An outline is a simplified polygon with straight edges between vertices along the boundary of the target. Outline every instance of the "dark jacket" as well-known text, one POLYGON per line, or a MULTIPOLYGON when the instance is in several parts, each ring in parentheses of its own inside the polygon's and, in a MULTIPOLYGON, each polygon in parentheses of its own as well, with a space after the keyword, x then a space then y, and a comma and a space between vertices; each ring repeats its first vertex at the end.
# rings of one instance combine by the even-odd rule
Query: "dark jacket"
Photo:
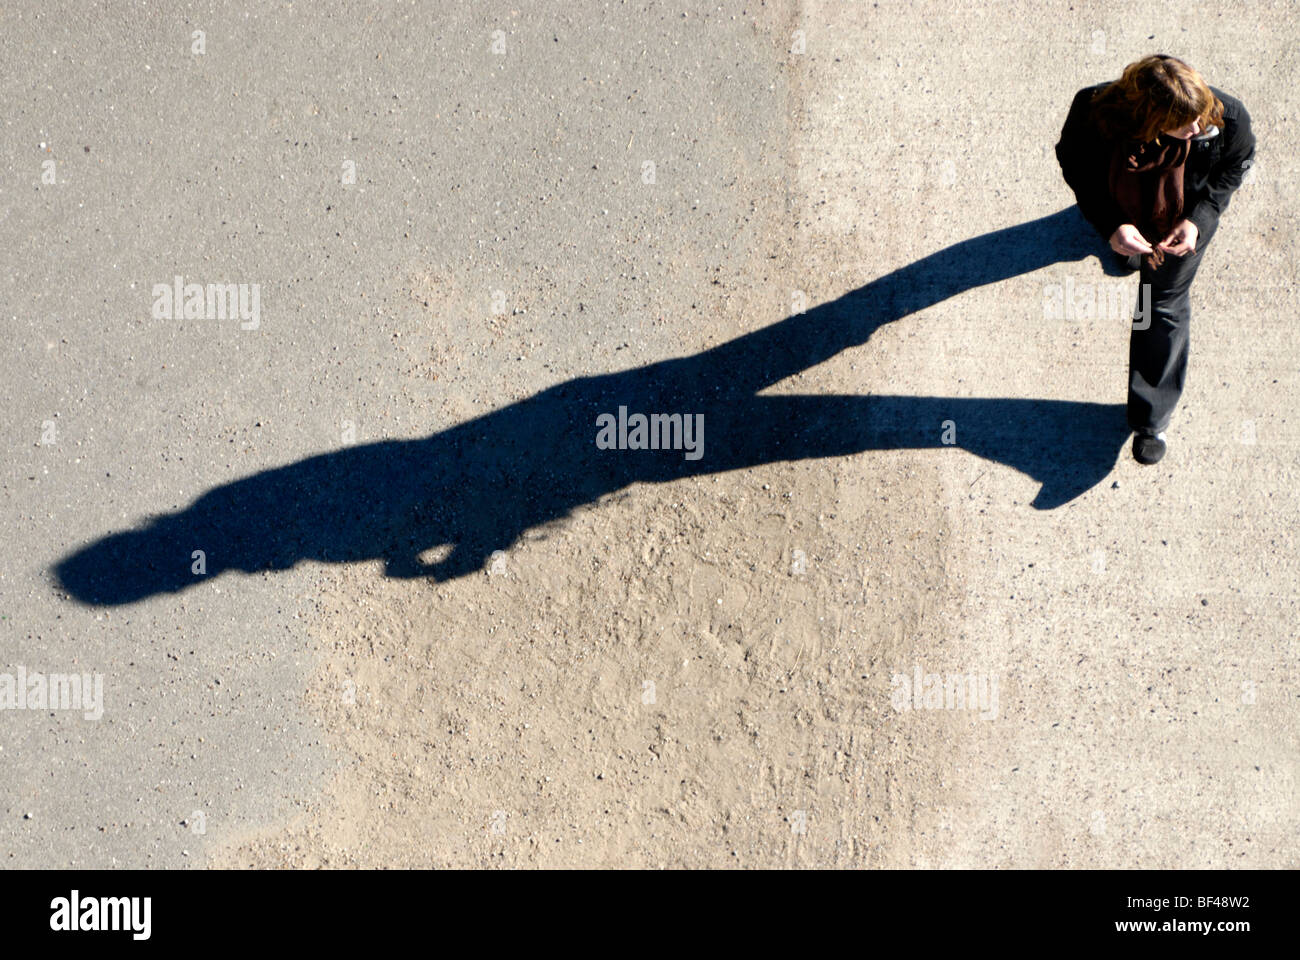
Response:
MULTIPOLYGON (((1194 222, 1202 238, 1210 235, 1254 160, 1256 143, 1247 111, 1239 100, 1211 85, 1211 89, 1224 106, 1222 128, 1212 127, 1192 139, 1184 170, 1184 218, 1194 222)), ((1072 103, 1055 150, 1065 179, 1075 193, 1080 211, 1107 242, 1116 228, 1127 221, 1110 195, 1108 180, 1111 143, 1104 141, 1091 120, 1090 97, 1109 84, 1101 83, 1079 90, 1072 103)), ((1146 237, 1154 244, 1164 238, 1146 237)))

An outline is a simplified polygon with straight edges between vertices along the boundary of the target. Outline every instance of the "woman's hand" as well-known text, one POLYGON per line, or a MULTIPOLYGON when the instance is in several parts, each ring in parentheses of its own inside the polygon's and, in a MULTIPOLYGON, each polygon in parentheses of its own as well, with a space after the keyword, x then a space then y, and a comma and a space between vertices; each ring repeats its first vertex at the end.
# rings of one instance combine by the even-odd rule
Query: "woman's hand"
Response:
POLYGON ((1109 240, 1110 247, 1117 253, 1127 257, 1136 254, 1147 254, 1152 252, 1152 247, 1133 224, 1121 224, 1114 232, 1109 240))
POLYGON ((1184 219, 1175 225, 1169 236, 1159 243, 1158 247, 1168 253, 1177 256, 1196 253, 1196 244, 1199 237, 1199 228, 1189 220, 1184 219))

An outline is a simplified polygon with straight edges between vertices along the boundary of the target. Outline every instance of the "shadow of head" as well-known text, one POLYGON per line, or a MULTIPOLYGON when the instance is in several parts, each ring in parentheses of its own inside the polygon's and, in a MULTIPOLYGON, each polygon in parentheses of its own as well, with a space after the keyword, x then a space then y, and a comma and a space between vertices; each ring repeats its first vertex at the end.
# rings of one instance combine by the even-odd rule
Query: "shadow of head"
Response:
POLYGON ((186 530, 184 514, 157 519, 138 529, 115 533, 93 543, 59 561, 53 570, 59 585, 84 604, 113 605, 131 603, 152 595, 180 592, 205 577, 220 573, 220 568, 207 565, 206 552, 193 547, 194 537, 186 530))

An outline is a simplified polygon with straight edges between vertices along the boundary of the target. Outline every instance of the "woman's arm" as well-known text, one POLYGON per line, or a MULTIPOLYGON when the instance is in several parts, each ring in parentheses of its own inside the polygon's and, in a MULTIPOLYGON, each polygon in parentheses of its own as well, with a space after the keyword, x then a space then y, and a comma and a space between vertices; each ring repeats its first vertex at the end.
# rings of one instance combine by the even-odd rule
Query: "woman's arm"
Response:
POLYGON ((1056 147, 1056 153, 1064 178, 1075 194, 1081 213, 1107 243, 1118 227, 1126 221, 1110 194, 1108 182, 1109 158, 1104 142, 1089 122, 1091 96, 1097 87, 1088 87, 1078 92, 1073 101, 1056 147))
POLYGON ((1206 189, 1183 216, 1197 226, 1200 235, 1204 236, 1215 228, 1220 217, 1228 206, 1231 194, 1240 186, 1247 171, 1254 162, 1256 141, 1251 128, 1250 117, 1244 106, 1239 101, 1233 103, 1231 114, 1225 109, 1223 136, 1224 144, 1222 156, 1210 171, 1206 189))

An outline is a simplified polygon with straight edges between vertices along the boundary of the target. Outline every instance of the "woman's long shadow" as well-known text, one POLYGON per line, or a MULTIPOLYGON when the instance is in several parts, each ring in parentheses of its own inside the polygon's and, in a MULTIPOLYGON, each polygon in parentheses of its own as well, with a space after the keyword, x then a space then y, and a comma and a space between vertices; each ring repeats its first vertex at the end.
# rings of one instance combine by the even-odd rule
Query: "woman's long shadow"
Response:
MULTIPOLYGON (((184 588, 222 572, 286 569, 305 559, 334 562, 383 559, 389 576, 452 579, 480 569, 493 551, 507 549, 525 532, 635 482, 662 482, 778 461, 846 455, 868 450, 943 447, 944 421, 954 422, 956 447, 1013 467, 1043 484, 1032 505, 1045 510, 1067 503, 1108 475, 1128 434, 1123 405, 1031 399, 894 396, 758 396, 758 391, 866 341, 878 327, 970 289, 1104 251, 1074 206, 1050 216, 954 244, 828 303, 692 356, 616 373, 568 381, 519 402, 421 439, 355 445, 256 474, 209 490, 182 511, 155 517, 145 526, 108 535, 61 559, 53 572, 69 595, 87 604, 114 605, 184 588), (597 417, 632 413, 702 415, 703 440, 698 460, 683 449, 598 449, 597 417), (437 562, 421 562, 421 553, 443 547, 437 562), (206 572, 196 573, 196 551, 202 551, 206 572)), ((1014 321, 1033 323, 1037 302, 1014 321)))

